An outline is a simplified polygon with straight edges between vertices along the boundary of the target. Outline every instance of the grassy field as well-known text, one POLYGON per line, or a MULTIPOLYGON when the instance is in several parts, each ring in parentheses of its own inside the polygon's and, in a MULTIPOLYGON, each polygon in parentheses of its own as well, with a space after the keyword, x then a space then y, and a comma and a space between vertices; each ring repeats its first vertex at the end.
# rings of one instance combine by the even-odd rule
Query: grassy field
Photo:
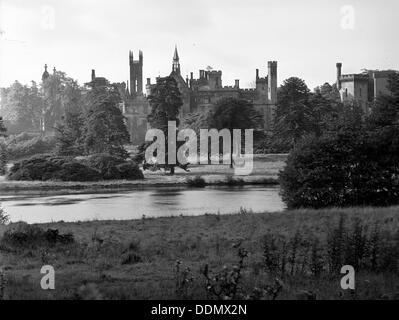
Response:
MULTIPOLYGON (((16 229, 18 225, 2 226, 0 232, 0 265, 3 269, 0 286, 4 287, 4 299, 195 299, 249 298, 258 299, 399 299, 399 277, 398 273, 399 243, 398 231, 399 223, 399 207, 385 208, 361 208, 287 211, 282 213, 254 213, 243 211, 238 215, 213 215, 135 220, 129 221, 101 221, 47 224, 37 226, 44 230, 57 229, 61 235, 71 233, 75 240, 70 243, 46 240, 35 241, 36 235, 24 242, 22 234, 7 235, 6 230, 16 229), (341 289, 339 272, 328 271, 329 260, 332 256, 330 249, 338 242, 327 241, 330 234, 336 234, 341 220, 341 231, 348 236, 342 242, 349 248, 354 248, 357 256, 363 239, 368 249, 356 269, 356 290, 348 292, 341 289), (48 264, 54 266, 56 273, 56 288, 53 292, 40 290, 40 267, 48 264), (275 238, 274 247, 270 245, 271 234, 275 238), (292 254, 295 247, 299 247, 294 258, 292 254), (273 266, 273 258, 278 263, 273 266)), ((32 226, 19 226, 20 230, 29 230, 32 226)))
MULTIPOLYGON (((114 180, 94 182, 73 182, 51 181, 8 181, 4 176, 0 178, 0 191, 39 190, 84 190, 84 192, 111 189, 131 189, 149 186, 149 187, 175 185, 187 185, 187 179, 197 176, 201 176, 205 180, 208 185, 212 185, 225 184, 228 176, 234 175, 234 170, 229 168, 229 165, 193 165, 189 167, 189 173, 177 167, 175 176, 171 176, 161 171, 144 171, 145 179, 132 181, 122 180, 114 180)), ((277 184, 278 173, 284 166, 287 155, 254 155, 254 168, 250 176, 239 177, 244 184, 277 184)))

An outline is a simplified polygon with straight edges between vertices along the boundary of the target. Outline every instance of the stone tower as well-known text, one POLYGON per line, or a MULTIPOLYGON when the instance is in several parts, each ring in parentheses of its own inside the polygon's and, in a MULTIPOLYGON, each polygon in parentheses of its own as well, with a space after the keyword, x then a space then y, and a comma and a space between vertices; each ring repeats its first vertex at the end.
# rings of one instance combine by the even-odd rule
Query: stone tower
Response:
POLYGON ((277 102, 277 61, 268 61, 268 100, 269 104, 275 105, 277 102))
POLYGON ((139 52, 139 60, 134 60, 132 51, 129 51, 129 55, 130 77, 130 93, 132 96, 141 95, 143 94, 143 71, 142 73, 143 67, 143 54, 141 50, 139 52))

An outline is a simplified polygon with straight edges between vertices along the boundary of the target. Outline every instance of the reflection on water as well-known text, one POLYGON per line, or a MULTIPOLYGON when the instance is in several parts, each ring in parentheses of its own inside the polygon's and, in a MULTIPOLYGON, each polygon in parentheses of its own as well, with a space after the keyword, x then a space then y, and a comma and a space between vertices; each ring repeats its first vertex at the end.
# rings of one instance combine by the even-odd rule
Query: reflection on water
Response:
POLYGON ((218 213, 222 214, 238 212, 241 207, 255 212, 266 211, 282 211, 285 207, 279 195, 279 189, 275 187, 263 187, 245 186, 243 187, 209 187, 201 189, 190 189, 178 187, 162 187, 155 189, 147 189, 113 193, 91 194, 54 194, 49 193, 33 194, 20 194, 16 193, 0 197, 0 201, 12 221, 25 221, 31 223, 58 221, 83 221, 96 219, 103 220, 111 220, 138 219, 144 217, 154 217, 184 215, 199 215, 207 213, 218 213))

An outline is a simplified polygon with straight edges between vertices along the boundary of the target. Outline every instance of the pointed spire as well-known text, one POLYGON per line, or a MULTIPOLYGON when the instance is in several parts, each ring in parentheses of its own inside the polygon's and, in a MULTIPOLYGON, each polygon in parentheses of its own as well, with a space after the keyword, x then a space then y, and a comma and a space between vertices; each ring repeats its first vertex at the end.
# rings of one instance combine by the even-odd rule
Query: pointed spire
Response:
POLYGON ((173 72, 178 73, 176 74, 180 74, 180 66, 178 53, 177 49, 177 45, 175 45, 175 49, 173 58, 172 71, 173 72))
POLYGON ((42 81, 46 80, 49 76, 49 74, 47 70, 47 64, 45 64, 44 68, 45 70, 42 75, 42 81))
POLYGON ((173 60, 175 61, 179 61, 179 57, 177 49, 177 45, 175 45, 175 48, 173 60))

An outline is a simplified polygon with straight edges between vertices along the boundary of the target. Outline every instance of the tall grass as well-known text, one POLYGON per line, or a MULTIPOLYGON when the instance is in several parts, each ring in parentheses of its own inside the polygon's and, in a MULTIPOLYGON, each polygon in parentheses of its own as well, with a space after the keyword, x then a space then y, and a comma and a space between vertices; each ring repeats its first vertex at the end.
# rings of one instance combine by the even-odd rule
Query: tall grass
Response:
POLYGON ((288 274, 293 275, 300 274, 318 277, 322 274, 338 275, 343 265, 352 265, 356 271, 381 272, 399 272, 399 226, 396 232, 382 232, 377 221, 371 229, 368 225, 363 224, 360 219, 356 218, 350 227, 345 227, 345 217, 341 214, 338 224, 330 229, 325 240, 304 234, 299 231, 292 237, 270 234, 265 235, 263 242, 263 253, 265 269, 269 272, 283 277, 288 274))

